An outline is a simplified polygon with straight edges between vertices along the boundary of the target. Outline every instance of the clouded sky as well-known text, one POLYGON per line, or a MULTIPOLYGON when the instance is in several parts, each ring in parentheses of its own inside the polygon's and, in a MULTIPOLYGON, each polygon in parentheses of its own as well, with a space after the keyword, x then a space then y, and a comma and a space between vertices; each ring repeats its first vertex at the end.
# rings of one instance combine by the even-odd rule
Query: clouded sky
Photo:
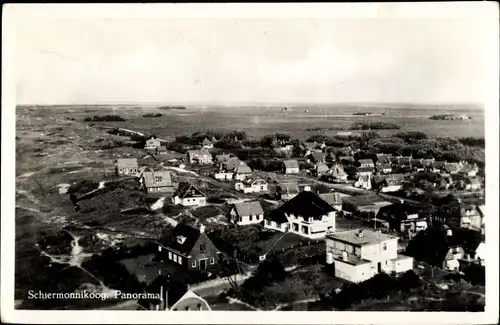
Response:
POLYGON ((21 20, 16 30, 16 48, 17 94, 18 102, 24 104, 51 104, 123 102, 247 102, 280 103, 308 102, 315 103, 356 102, 480 102, 483 96, 484 84, 484 40, 482 26, 478 20, 412 19, 291 20, 171 19, 37 19, 21 20))

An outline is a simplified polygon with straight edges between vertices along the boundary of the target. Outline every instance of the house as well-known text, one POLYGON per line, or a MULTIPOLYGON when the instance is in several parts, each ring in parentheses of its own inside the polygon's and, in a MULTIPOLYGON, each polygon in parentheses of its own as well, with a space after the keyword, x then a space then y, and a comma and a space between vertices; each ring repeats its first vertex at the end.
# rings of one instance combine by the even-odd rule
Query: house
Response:
POLYGON ((168 152, 166 146, 158 146, 156 149, 156 154, 159 155, 166 155, 168 152))
POLYGON ((179 204, 185 206, 202 206, 206 204, 206 196, 198 189, 194 186, 186 182, 180 182, 178 188, 172 198, 172 203, 176 205, 179 204))
POLYGON ((391 164, 390 157, 392 157, 392 155, 382 154, 378 154, 377 153, 376 158, 377 163, 382 164, 391 164))
POLYGON ((178 264, 183 269, 187 271, 200 270, 198 271, 211 270, 216 268, 218 264, 220 251, 215 246, 205 232, 205 227, 202 225, 197 229, 187 224, 179 223, 172 231, 169 235, 160 240, 159 252, 164 258, 172 263, 178 264))
POLYGON ((274 209, 276 210, 272 210, 264 215, 264 227, 270 229, 279 231, 284 232, 288 232, 290 228, 290 223, 287 216, 286 216, 285 212, 279 209, 274 209))
POLYGON ((211 154, 207 149, 203 148, 199 150, 188 150, 186 154, 187 155, 188 161, 191 164, 201 164, 199 165, 207 164, 211 164, 213 163, 213 159, 211 154))
POLYGON ((354 157, 350 156, 339 156, 338 160, 344 167, 353 165, 355 164, 355 160, 354 157))
POLYGON ((284 200, 286 201, 291 199, 300 193, 298 185, 299 184, 292 182, 288 183, 279 183, 276 189, 276 193, 275 195, 277 200, 284 200))
POLYGON ((157 139, 154 137, 149 138, 151 139, 146 140, 145 146, 144 149, 148 151, 156 151, 156 148, 160 146, 161 146, 161 142, 157 139))
POLYGON ((144 171, 142 175, 141 181, 145 189, 146 193, 150 194, 151 193, 174 193, 174 187, 172 182, 171 175, 169 171, 144 171))
POLYGON ((426 218, 418 216, 420 212, 418 208, 404 203, 404 200, 403 202, 392 204, 387 206, 381 207, 377 215, 377 219, 387 220, 391 229, 400 232, 405 233, 409 231, 415 233, 427 229, 428 226, 426 218))
POLYGON ((116 160, 115 169, 116 175, 120 176, 125 175, 129 175, 136 174, 138 171, 138 163, 137 158, 120 158, 116 160))
POLYGON ((438 187, 441 189, 445 189, 447 190, 453 183, 453 181, 450 175, 442 174, 440 179, 439 184, 435 184, 440 186, 438 187))
POLYGON ((364 281, 382 272, 389 273, 395 272, 400 273, 413 269, 413 258, 411 257, 398 254, 398 237, 388 235, 366 229, 359 229, 341 232, 331 233, 326 236, 326 260, 328 265, 333 265, 336 277, 355 283, 364 281))
POLYGON ((341 166, 337 164, 334 164, 330 169, 330 171, 324 175, 324 178, 328 181, 336 183, 346 183, 348 175, 347 174, 341 166))
POLYGON ((321 152, 313 152, 307 157, 308 159, 308 161, 315 164, 320 163, 324 163, 325 161, 325 155, 321 152))
POLYGON ((212 149, 214 146, 212 142, 206 138, 205 138, 202 143, 202 147, 206 149, 212 149))
POLYGON ((313 171, 313 174, 319 177, 328 172, 329 172, 330 169, 328 167, 325 163, 320 162, 318 163, 317 163, 313 171))
POLYGON ((358 188, 362 188, 368 190, 370 190, 372 187, 371 177, 370 174, 366 174, 368 175, 360 175, 357 180, 353 185, 358 188))
POLYGON ((284 162, 283 160, 282 170, 284 174, 298 174, 299 172, 299 165, 297 161, 298 160, 285 160, 284 162))
POLYGON ((373 160, 369 159, 360 159, 358 162, 360 168, 369 168, 373 169, 375 167, 374 164, 373 160))
POLYGON ((461 163, 445 163, 443 168, 445 172, 451 175, 456 175, 462 167, 461 163))
POLYGON ((245 193, 252 193, 267 192, 268 190, 268 183, 263 180, 264 179, 258 178, 256 179, 246 179, 245 181, 241 182, 237 182, 235 185, 235 190, 244 192, 245 193))
POLYGON ((406 156, 408 157, 398 157, 397 164, 397 166, 401 169, 407 169, 411 170, 413 158, 410 156, 406 156))
MULTIPOLYGON (((336 212, 330 205, 315 194, 310 191, 303 191, 296 196, 285 203, 277 209, 276 215, 283 213, 287 218, 289 225, 288 231, 311 239, 315 239, 324 238, 327 232, 335 232, 335 222, 336 212)), ((268 222, 266 221, 263 226, 272 228, 272 225, 268 227, 268 222)))
POLYGON ((347 215, 354 214, 359 215, 363 215, 369 219, 375 217, 383 206, 391 205, 392 203, 385 200, 377 195, 371 194, 366 194, 368 195, 363 195, 347 197, 344 197, 342 201, 342 209, 344 214, 347 215))
POLYGON ((466 177, 474 177, 477 175, 478 169, 477 165, 475 164, 464 164, 458 172, 459 175, 466 177))
POLYGON ((256 224, 261 223, 264 219, 264 212, 261 205, 259 201, 253 201, 249 202, 245 202, 235 203, 229 212, 228 217, 230 222, 239 225, 243 225, 256 224))
POLYGON ((241 162, 239 166, 237 166, 234 170, 234 179, 241 181, 242 181, 252 176, 252 172, 251 168, 247 165, 245 163, 241 162))
POLYGON ((428 170, 434 173, 442 173, 444 170, 444 166, 445 166, 447 162, 445 161, 434 161, 428 168, 428 170))
POLYGON ((326 202, 331 206, 337 211, 341 211, 342 209, 342 199, 339 193, 335 192, 331 193, 326 193, 318 194, 319 197, 326 202))
POLYGON ((373 185, 374 189, 384 193, 389 192, 396 192, 402 189, 404 179, 404 175, 400 174, 390 174, 392 175, 375 176, 373 179, 373 185))
POLYGON ((224 181, 225 180, 232 180, 234 175, 235 174, 231 171, 219 170, 214 173, 213 176, 216 180, 224 181))
POLYGON ((415 172, 423 172, 425 169, 425 167, 423 163, 423 159, 413 159, 411 165, 412 171, 415 172))
POLYGON ((392 171, 392 165, 389 163, 381 163, 377 162, 375 167, 377 172, 377 173, 382 174, 390 174, 392 171))
POLYGON ((479 179, 474 177, 467 177, 465 180, 465 189, 467 190, 476 191, 481 189, 481 183, 479 179))

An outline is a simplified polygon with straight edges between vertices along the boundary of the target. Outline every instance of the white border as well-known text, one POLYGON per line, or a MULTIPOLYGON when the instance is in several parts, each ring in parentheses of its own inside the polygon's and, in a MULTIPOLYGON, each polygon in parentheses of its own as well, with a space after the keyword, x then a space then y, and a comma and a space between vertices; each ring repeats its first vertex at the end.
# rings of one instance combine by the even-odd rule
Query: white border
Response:
POLYGON ((246 324, 266 323, 271 324, 317 324, 332 323, 355 324, 359 323, 384 324, 438 324, 445 323, 468 324, 498 323, 498 196, 499 176, 498 172, 499 124, 498 108, 499 100, 499 61, 498 6, 496 2, 451 2, 445 3, 367 3, 331 4, 327 3, 267 4, 90 4, 56 4, 4 5, 2 33, 2 151, 1 244, 1 321, 31 323, 148 323, 152 324, 167 323, 184 323, 219 324, 223 323, 246 324), (488 87, 485 91, 486 167, 487 182, 486 189, 486 209, 489 216, 487 230, 488 264, 487 268, 486 309, 485 313, 459 313, 437 312, 430 313, 382 312, 282 312, 278 313, 219 311, 190 313, 179 312, 91 311, 14 311, 14 269, 15 155, 15 72, 12 65, 15 42, 13 35, 13 23, 21 18, 28 19, 35 17, 43 18, 168 18, 173 19, 190 18, 293 19, 302 18, 329 19, 333 18, 364 19, 421 19, 444 18, 479 19, 483 22, 486 44, 484 61, 488 87))

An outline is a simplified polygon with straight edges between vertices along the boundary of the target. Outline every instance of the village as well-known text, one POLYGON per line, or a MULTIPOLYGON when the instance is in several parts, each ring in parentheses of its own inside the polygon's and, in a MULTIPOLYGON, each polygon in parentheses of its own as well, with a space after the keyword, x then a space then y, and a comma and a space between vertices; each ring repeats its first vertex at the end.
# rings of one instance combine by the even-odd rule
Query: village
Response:
MULTIPOLYGON (((149 211, 163 209, 172 227, 150 245, 156 250, 150 252, 155 262, 148 261, 147 272, 136 265, 127 268, 139 277, 148 272, 148 292, 166 292, 179 281, 185 285, 176 299, 138 303, 141 309, 167 310, 208 310, 218 303, 221 295, 250 309, 258 308, 245 289, 261 270, 276 263, 285 271, 313 268, 316 275, 321 272, 336 293, 344 283, 363 283, 383 273, 398 277, 411 271, 417 274, 438 269, 443 274, 452 274, 469 279, 472 273, 476 278, 485 269, 485 238, 484 180, 477 165, 473 162, 436 160, 432 157, 418 158, 379 153, 370 158, 359 158, 351 147, 331 147, 322 142, 293 142, 289 140, 278 140, 272 148, 282 158, 274 160, 274 172, 255 168, 255 159, 241 160, 232 150, 217 148, 218 139, 205 137, 197 144, 191 144, 176 152, 171 142, 131 130, 108 128, 108 133, 139 139, 133 153, 103 162, 103 173, 107 182, 136 181, 139 187, 151 200, 149 211), (426 190, 419 187, 422 174, 432 189, 433 198, 425 199, 426 190), (452 213, 444 214, 443 206, 451 207, 452 213)), ((291 301, 291 305, 318 300, 317 292, 291 301)), ((72 198, 76 212, 85 197, 72 198)), ((234 142, 241 142, 236 135, 234 142)))

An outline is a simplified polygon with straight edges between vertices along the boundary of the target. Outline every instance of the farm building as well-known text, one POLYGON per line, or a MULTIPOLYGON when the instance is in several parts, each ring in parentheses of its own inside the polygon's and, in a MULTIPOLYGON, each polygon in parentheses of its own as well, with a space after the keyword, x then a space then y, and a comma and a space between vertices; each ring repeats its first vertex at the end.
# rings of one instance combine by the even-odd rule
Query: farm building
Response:
POLYGON ((326 256, 327 264, 333 265, 335 269, 335 276, 345 280, 357 283, 364 281, 382 272, 390 273, 394 272, 399 273, 405 272, 413 268, 413 258, 408 256, 400 255, 397 253, 398 245, 397 246, 398 237, 388 235, 365 229, 360 229, 342 232, 331 233, 326 236, 326 256))
POLYGON ((185 206, 202 206, 206 204, 206 196, 198 189, 194 186, 186 182, 180 182, 178 188, 172 198, 172 203, 177 205, 178 204, 185 206))
POLYGON ((127 175, 133 175, 137 173, 138 171, 138 162, 136 158, 118 158, 116 162, 116 167, 115 171, 118 176, 127 175))
POLYGON ((264 212, 261 205, 259 201, 252 201, 250 202, 245 202, 235 203, 229 213, 228 217, 230 222, 239 225, 245 225, 261 223, 264 219, 264 212))

